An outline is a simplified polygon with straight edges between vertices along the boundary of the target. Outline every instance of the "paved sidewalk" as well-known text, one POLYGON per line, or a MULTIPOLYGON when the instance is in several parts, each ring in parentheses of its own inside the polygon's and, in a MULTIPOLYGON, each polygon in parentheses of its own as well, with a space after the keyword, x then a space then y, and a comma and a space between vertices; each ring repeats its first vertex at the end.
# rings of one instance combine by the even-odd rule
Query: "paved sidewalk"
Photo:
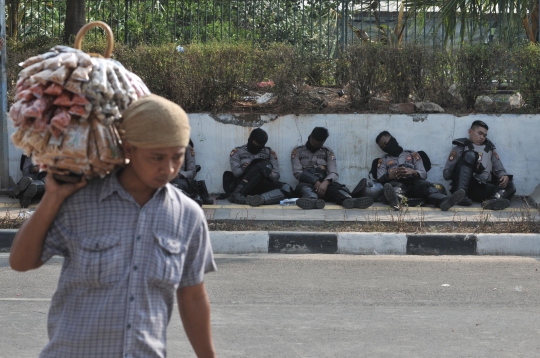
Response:
MULTIPOLYGON (((527 215, 532 219, 540 220, 540 214, 537 209, 526 204, 521 197, 513 199, 509 208, 501 211, 486 211, 481 208, 480 204, 476 203, 469 207, 456 206, 445 212, 431 206, 417 207, 412 207, 399 211, 392 211, 387 205, 380 203, 375 203, 367 209, 344 209, 340 206, 329 202, 322 210, 304 210, 296 206, 266 205, 268 206, 253 207, 246 205, 232 204, 226 200, 216 200, 216 204, 203 206, 208 221, 221 222, 248 221, 252 223, 260 223, 269 222, 280 223, 293 221, 298 223, 315 224, 346 222, 367 222, 371 221, 392 222, 400 220, 412 222, 422 221, 433 223, 440 223, 490 220, 491 222, 518 220, 527 215)), ((30 213, 37 207, 37 203, 32 204, 29 208, 22 209, 17 200, 6 196, 0 196, 0 216, 5 217, 8 213, 12 218, 30 213)))

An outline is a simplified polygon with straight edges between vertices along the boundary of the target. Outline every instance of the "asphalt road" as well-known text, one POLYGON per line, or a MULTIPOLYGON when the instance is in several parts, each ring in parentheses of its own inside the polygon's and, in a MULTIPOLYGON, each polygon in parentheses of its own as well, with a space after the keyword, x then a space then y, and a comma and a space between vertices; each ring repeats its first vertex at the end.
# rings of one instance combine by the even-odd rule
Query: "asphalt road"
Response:
MULTIPOLYGON (((215 343, 219 357, 540 357, 540 270, 539 258, 515 257, 466 257, 307 255, 262 254, 258 255, 217 255, 218 272, 207 275, 206 283, 212 303, 212 322, 215 343)), ((0 358, 15 357, 36 357, 46 341, 46 314, 60 269, 60 260, 55 260, 36 271, 22 274, 12 271, 7 265, 7 255, 0 253, 0 358)), ((180 319, 175 311, 168 332, 168 357, 192 357, 193 353, 181 328, 180 319)))

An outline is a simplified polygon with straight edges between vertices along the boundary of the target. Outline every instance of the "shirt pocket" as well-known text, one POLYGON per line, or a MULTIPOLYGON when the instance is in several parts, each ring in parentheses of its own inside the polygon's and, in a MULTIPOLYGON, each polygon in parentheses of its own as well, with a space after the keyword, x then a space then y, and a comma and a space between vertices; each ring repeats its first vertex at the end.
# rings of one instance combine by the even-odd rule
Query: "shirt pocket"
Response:
POLYGON ((180 282, 182 274, 184 261, 186 250, 186 246, 177 239, 166 235, 154 234, 155 240, 154 250, 149 267, 148 276, 148 282, 159 287, 167 289, 175 288, 180 282))
POLYGON ((120 235, 116 234, 109 235, 83 238, 80 242, 81 246, 78 269, 78 278, 83 285, 96 287, 111 285, 119 281, 122 274, 122 260, 120 256, 120 235))

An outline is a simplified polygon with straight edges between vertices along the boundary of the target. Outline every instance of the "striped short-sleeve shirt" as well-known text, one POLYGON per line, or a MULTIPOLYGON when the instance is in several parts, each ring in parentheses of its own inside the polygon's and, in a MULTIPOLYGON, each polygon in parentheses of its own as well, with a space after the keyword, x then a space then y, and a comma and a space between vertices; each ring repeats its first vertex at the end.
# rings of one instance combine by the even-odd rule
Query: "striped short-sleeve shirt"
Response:
POLYGON ((177 288, 201 284, 205 273, 216 270, 204 213, 198 205, 169 184, 162 188, 142 207, 120 185, 117 175, 113 174, 103 179, 95 179, 64 202, 47 235, 41 258, 44 263, 54 255, 64 256, 64 260, 57 289, 53 296, 48 319, 49 342, 40 354, 41 358, 104 357, 166 357, 166 329, 171 316, 177 288))

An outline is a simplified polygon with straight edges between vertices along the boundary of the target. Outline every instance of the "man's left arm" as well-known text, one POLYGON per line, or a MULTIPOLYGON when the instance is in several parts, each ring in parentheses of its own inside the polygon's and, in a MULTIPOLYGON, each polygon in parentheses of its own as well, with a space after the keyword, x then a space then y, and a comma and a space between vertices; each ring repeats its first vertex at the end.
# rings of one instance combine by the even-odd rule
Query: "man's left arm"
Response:
POLYGON ((270 178, 274 180, 279 180, 280 176, 279 168, 279 164, 277 155, 274 151, 270 149, 270 151, 269 160, 272 166, 272 171, 270 175, 270 178))
POLYGON ((325 179, 326 180, 330 183, 333 181, 338 181, 339 177, 338 173, 337 172, 337 167, 336 158, 333 151, 332 150, 328 148, 326 151, 326 156, 327 166, 326 171, 327 169, 327 175, 325 179))
POLYGON ((184 329, 197 357, 216 357, 212 339, 210 317, 210 304, 205 287, 204 282, 197 284, 198 285, 182 287, 177 290, 177 299, 180 315, 184 329))
POLYGON ((196 168, 195 154, 194 149, 190 146, 189 145, 186 149, 184 170, 180 170, 179 175, 183 176, 186 179, 194 179, 197 173, 196 168))
POLYGON ((492 171, 495 175, 500 181, 499 186, 504 187, 506 187, 510 178, 509 174, 506 171, 502 163, 496 150, 493 150, 493 155, 491 156, 492 166, 492 171))
POLYGON ((423 162, 418 152, 417 152, 412 153, 412 154, 414 162, 414 171, 415 169, 417 175, 413 174, 415 177, 419 177, 420 179, 425 180, 427 177, 427 173, 424 166, 423 162))

